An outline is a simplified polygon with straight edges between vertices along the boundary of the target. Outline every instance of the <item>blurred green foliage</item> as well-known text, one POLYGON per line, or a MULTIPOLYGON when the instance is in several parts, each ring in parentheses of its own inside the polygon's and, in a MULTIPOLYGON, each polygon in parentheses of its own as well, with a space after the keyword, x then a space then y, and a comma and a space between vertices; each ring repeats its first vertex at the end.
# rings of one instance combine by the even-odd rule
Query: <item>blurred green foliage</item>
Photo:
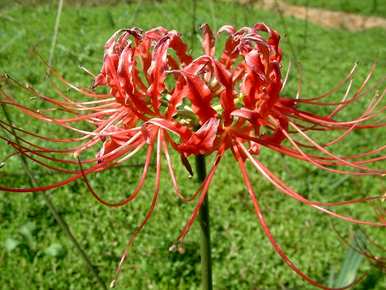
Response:
MULTIPOLYGON (((355 33, 339 30, 328 30, 309 24, 307 31, 303 21, 286 18, 286 27, 277 14, 235 4, 225 4, 219 1, 198 1, 197 23, 207 23, 216 28, 226 23, 241 27, 263 21, 281 32, 284 55, 284 71, 293 57, 288 44, 290 40, 298 61, 302 64, 303 96, 308 97, 319 95, 335 85, 351 68, 354 62, 359 62, 359 71, 355 77, 354 88, 358 88, 373 62, 379 63, 374 79, 380 79, 386 68, 385 30, 376 29, 355 33)), ((17 194, 0 192, 0 289, 97 289, 97 284, 52 217, 39 194, 17 194)), ((308 289, 311 288, 284 265, 260 230, 251 204, 232 156, 228 154, 222 161, 210 190, 215 289, 308 289)), ((104 41, 118 28, 136 26, 146 29, 161 25, 181 31, 186 39, 190 39, 192 7, 190 1, 145 2, 139 4, 74 8, 66 6, 62 15, 54 64, 65 77, 77 85, 88 86, 92 80, 78 67, 82 65, 97 73, 102 61, 104 41)), ((195 226, 186 239, 184 255, 168 251, 194 206, 178 202, 172 189, 164 163, 160 199, 154 215, 136 241, 124 266, 118 289, 198 289, 200 284, 198 231, 195 226)), ((250 174, 272 231, 288 254, 305 272, 319 281, 326 282, 332 270, 338 272, 346 247, 340 243, 330 223, 344 236, 350 236, 353 230, 352 225, 332 219, 279 193, 250 167, 250 174)), ((113 210, 100 205, 94 200, 80 181, 50 193, 61 214, 68 222, 108 285, 130 234, 143 217, 149 205, 153 186, 153 171, 141 196, 133 203, 119 210, 113 210)), ((44 58, 48 58, 55 17, 56 7, 52 4, 32 7, 14 5, 0 12, 0 72, 6 72, 19 80, 28 82, 48 95, 55 96, 48 80, 43 79, 46 69, 30 49, 35 48, 44 58)), ((359 178, 330 174, 262 148, 260 159, 294 188, 312 200, 335 201, 367 195, 379 194, 383 190, 381 180, 373 177, 359 178)), ((139 175, 144 158, 140 153, 119 170, 115 169, 90 177, 93 186, 106 197, 116 200, 129 192, 139 175)), ((339 153, 351 154, 381 144, 382 130, 354 132, 348 141, 333 149, 339 153)), ((27 179, 18 160, 13 158, 0 168, 1 184, 19 187, 27 186, 27 179)), ((68 132, 36 122, 11 110, 17 124, 46 135, 62 136, 68 132)), ((369 289, 386 289, 385 277, 367 263, 363 263, 358 272, 368 271, 370 275, 363 283, 369 289)), ((183 190, 191 194, 197 186, 188 176, 175 155, 176 168, 183 190)), ((352 208, 340 208, 339 212, 363 218, 374 218, 374 213, 369 205, 360 205, 352 208)), ((360 114, 371 97, 372 90, 367 97, 341 113, 341 119, 349 119, 360 114)), ((48 172, 34 165, 34 174, 42 185, 60 180, 64 176, 48 172)), ((33 107, 42 108, 46 105, 39 101, 26 98, 22 89, 6 88, 8 93, 33 107)), ((296 95, 296 71, 293 70, 283 95, 296 95)), ((380 229, 372 228, 367 231, 375 240, 383 241, 384 235, 380 229)), ((1 142, 1 159, 11 152, 9 147, 1 142)), ((193 54, 198 55, 200 50, 198 37, 193 54)), ((322 142, 332 136, 314 135, 322 142)), ((340 99, 343 89, 330 99, 340 99)), ((76 99, 82 97, 72 92, 67 92, 76 99)))

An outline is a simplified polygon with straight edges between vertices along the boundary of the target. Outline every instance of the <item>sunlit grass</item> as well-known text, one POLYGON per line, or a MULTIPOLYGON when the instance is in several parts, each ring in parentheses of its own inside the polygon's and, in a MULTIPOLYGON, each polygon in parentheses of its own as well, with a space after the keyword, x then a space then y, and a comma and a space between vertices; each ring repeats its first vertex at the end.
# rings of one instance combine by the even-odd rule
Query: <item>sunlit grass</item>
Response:
MULTIPOLYGON (((0 285, 5 289, 96 289, 96 283, 57 225, 39 194, 22 194, 0 193, 0 285)), ((210 191, 215 289, 274 289, 285 288, 308 289, 307 285, 286 267, 277 256, 260 230, 249 199, 232 156, 226 156, 219 168, 210 191)), ((214 1, 199 1, 197 23, 207 22, 216 28, 228 23, 238 26, 264 22, 282 32, 285 68, 291 56, 288 44, 288 36, 303 67, 303 96, 308 97, 318 95, 334 85, 348 73, 354 62, 359 62, 359 69, 354 86, 358 86, 373 62, 379 62, 375 78, 379 78, 385 71, 386 49, 383 42, 386 37, 385 30, 371 30, 359 33, 350 33, 339 30, 326 30, 309 24, 306 42, 304 22, 286 18, 287 28, 276 14, 241 6, 214 1)), ((101 65, 104 41, 118 28, 136 26, 146 29, 160 25, 181 31, 188 40, 192 26, 190 1, 145 2, 141 5, 136 4, 98 7, 64 8, 55 54, 54 63, 67 79, 78 85, 88 86, 92 81, 78 66, 83 65, 96 73, 101 65)), ((180 204, 174 194, 167 173, 163 170, 160 201, 153 218, 139 236, 124 267, 118 289, 199 289, 199 270, 198 233, 195 227, 187 238, 185 255, 170 253, 168 249, 189 215, 193 205, 180 204)), ((301 268, 316 279, 326 282, 332 269, 337 272, 345 250, 330 226, 332 221, 345 237, 353 231, 351 226, 331 219, 282 195, 257 174, 252 174, 255 187, 273 232, 288 253, 301 268)), ((149 205, 153 186, 152 172, 141 197, 123 209, 112 210, 97 204, 80 181, 51 192, 54 201, 97 267, 106 283, 110 280, 131 232, 143 217, 149 205)), ((56 11, 48 6, 29 7, 16 7, 3 11, 0 18, 0 72, 7 72, 18 80, 27 81, 47 94, 54 95, 48 82, 43 80, 46 69, 31 51, 33 47, 44 57, 48 58, 56 11)), ((332 201, 369 194, 377 194, 383 190, 380 178, 355 178, 329 174, 263 149, 260 160, 296 189, 315 200, 332 201)), ((112 198, 129 191, 134 186, 140 167, 143 158, 139 155, 120 170, 113 170, 90 179, 97 190, 112 198)), ((27 186, 27 180, 16 158, 0 169, 1 184, 16 186, 27 186)), ((348 153, 356 152, 359 146, 382 144, 382 132, 359 131, 340 151, 348 153)), ((62 134, 54 128, 38 124, 12 111, 16 123, 35 128, 42 134, 62 134)), ((185 192, 190 193, 197 187, 194 181, 188 178, 184 168, 177 164, 177 171, 185 192)), ((59 180, 62 176, 44 171, 34 166, 34 172, 38 180, 45 184, 59 180)), ((370 99, 370 96, 342 114, 342 118, 352 115, 358 115, 370 99)), ((375 278, 374 289, 386 289, 386 280, 375 270, 370 270, 375 278)), ((31 106, 40 107, 41 101, 25 99, 21 90, 7 89, 22 102, 34 102, 31 106)), ((296 94, 296 76, 294 70, 284 94, 292 95, 296 94)), ((372 216, 367 207, 359 207, 356 213, 360 217, 372 216)), ((370 230, 377 239, 382 237, 380 230, 370 230)), ((2 157, 10 149, 1 143, 2 157)), ((196 43, 194 54, 198 55, 199 47, 196 43)), ((366 263, 361 270, 369 270, 366 263)))

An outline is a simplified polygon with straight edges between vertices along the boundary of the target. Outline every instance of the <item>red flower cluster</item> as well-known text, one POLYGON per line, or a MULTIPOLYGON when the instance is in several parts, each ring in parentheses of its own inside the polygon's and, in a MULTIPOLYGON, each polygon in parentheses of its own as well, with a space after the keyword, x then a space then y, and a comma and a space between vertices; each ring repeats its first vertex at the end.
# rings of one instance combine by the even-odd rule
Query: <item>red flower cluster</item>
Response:
MULTIPOLYGON (((370 78, 372 71, 356 92, 349 98, 349 88, 340 103, 322 101, 346 83, 350 85, 355 67, 342 83, 328 93, 311 99, 293 98, 282 96, 281 92, 285 83, 280 72, 282 53, 279 45, 280 35, 264 24, 257 24, 252 27, 244 27, 238 30, 228 25, 221 28, 216 35, 226 34, 225 46, 219 57, 215 56, 216 37, 207 25, 202 25, 202 43, 204 54, 194 59, 188 53, 188 49, 178 32, 160 27, 144 32, 137 28, 119 30, 106 42, 103 66, 93 85, 94 89, 100 86, 109 88, 109 93, 103 94, 77 87, 67 81, 54 71, 52 72, 66 84, 81 94, 94 100, 81 102, 73 100, 54 87, 61 99, 50 98, 29 87, 24 89, 74 116, 70 118, 59 119, 23 106, 1 89, 2 98, 1 103, 13 106, 34 118, 60 126, 79 133, 81 137, 62 139, 42 136, 1 121, 0 126, 11 133, 16 130, 22 134, 55 143, 81 142, 77 146, 61 150, 43 147, 20 136, 20 145, 1 136, 21 154, 49 169, 67 173, 71 176, 59 183, 33 188, 16 188, 0 187, 2 191, 23 192, 47 190, 59 187, 78 179, 83 178, 93 195, 104 205, 115 207, 122 206, 135 199, 143 186, 150 166, 154 149, 156 153, 156 167, 155 188, 151 207, 145 219, 130 240, 130 244, 152 214, 159 194, 162 153, 166 160, 175 191, 184 200, 197 199, 197 204, 178 238, 181 242, 194 222, 221 159, 227 150, 232 153, 239 166, 244 182, 252 200, 259 222, 275 250, 292 269, 310 283, 318 287, 324 287, 300 271, 288 258, 273 237, 266 223, 248 175, 245 163, 249 161, 256 169, 279 190, 292 198, 335 217, 354 223, 385 227, 385 221, 378 222, 364 221, 339 214, 327 208, 368 201, 379 197, 369 197, 348 201, 327 203, 308 200, 285 183, 257 159, 262 146, 308 163, 333 173, 359 175, 384 175, 386 170, 368 168, 367 164, 386 159, 383 154, 384 146, 354 155, 344 156, 334 154, 328 147, 343 140, 355 129, 384 127, 384 123, 375 121, 385 108, 377 106, 385 93, 375 96, 360 117, 350 121, 335 121, 337 114, 366 93, 365 88, 370 78), (125 199, 112 203, 101 198, 92 188, 86 176, 91 173, 101 171, 120 164, 134 155, 143 147, 147 147, 143 173, 132 193, 125 199), (191 171, 187 156, 192 155, 206 155, 214 153, 216 157, 205 180, 192 198, 182 197, 174 171, 169 146, 178 152, 184 165, 191 171), (306 133, 312 131, 340 131, 340 135, 327 143, 319 144, 306 133), (299 109, 299 104, 335 107, 328 115, 322 116, 299 109), (79 155, 95 146, 102 146, 96 158, 80 161, 79 155), (72 124, 88 122, 96 128, 92 131, 83 130, 72 124), (58 163, 80 165, 75 171, 53 165, 51 161, 58 163), (73 153, 79 160, 56 158, 57 154, 73 153)), ((8 82, 17 82, 7 77, 8 82)))

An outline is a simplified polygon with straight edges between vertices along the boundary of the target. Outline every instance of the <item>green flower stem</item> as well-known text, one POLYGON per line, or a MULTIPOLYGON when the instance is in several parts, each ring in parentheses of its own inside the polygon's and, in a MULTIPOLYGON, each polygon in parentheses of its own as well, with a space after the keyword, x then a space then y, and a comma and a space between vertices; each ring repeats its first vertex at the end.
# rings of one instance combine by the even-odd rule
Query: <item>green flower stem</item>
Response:
MULTIPOLYGON (((202 290, 213 290, 212 275, 211 250, 210 231, 209 205, 208 200, 208 192, 200 209, 199 216, 200 229, 201 239, 201 252, 202 290)), ((203 182, 206 176, 206 172, 205 157, 202 155, 196 155, 196 165, 197 179, 199 183, 203 182)))

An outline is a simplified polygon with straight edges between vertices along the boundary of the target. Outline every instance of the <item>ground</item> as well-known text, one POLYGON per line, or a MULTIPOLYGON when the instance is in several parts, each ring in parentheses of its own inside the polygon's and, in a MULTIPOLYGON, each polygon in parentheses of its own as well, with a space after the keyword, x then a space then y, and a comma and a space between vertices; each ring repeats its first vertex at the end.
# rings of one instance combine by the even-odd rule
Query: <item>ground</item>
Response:
MULTIPOLYGON (((377 28, 359 32, 327 28, 290 17, 281 18, 275 11, 265 11, 250 5, 231 4, 220 1, 198 2, 196 23, 207 23, 217 28, 224 24, 239 26, 264 22, 278 30, 282 35, 284 72, 289 62, 302 64, 303 97, 317 96, 332 87, 349 72, 355 61, 360 64, 353 85, 355 89, 365 77, 372 63, 378 63, 373 83, 384 75, 386 65, 385 30, 377 28)), ((0 192, 0 289, 97 289, 97 283, 47 209, 47 205, 39 194, 17 194, 0 192)), ((232 156, 228 154, 221 164, 210 191, 215 289, 312 289, 286 267, 273 250, 261 231, 253 212, 252 206, 232 156)), ((146 29, 161 25, 181 31, 186 39, 190 39, 192 6, 185 1, 145 1, 140 5, 135 3, 110 6, 64 7, 53 64, 71 81, 87 87, 92 80, 78 67, 82 65, 97 73, 101 65, 104 41, 118 28, 136 26, 146 29)), ((161 197, 154 216, 137 239, 125 265, 118 289, 200 289, 199 271, 198 230, 195 226, 186 239, 184 254, 168 252, 194 205, 181 204, 170 190, 171 186, 164 163, 162 172, 161 197)), ((356 228, 346 223, 337 221, 298 203, 281 194, 249 167, 255 188, 272 231, 287 253, 305 272, 325 284, 339 271, 347 246, 338 239, 337 232, 348 240, 356 228)), ((90 195, 81 181, 48 193, 90 257, 106 284, 110 281, 130 234, 144 215, 150 201, 152 178, 150 178, 140 198, 125 208, 112 210, 99 205, 90 195)), ((0 13, 0 73, 6 72, 19 80, 30 83, 47 94, 54 95, 50 82, 44 78, 46 68, 31 49, 32 47, 47 60, 56 14, 56 3, 32 7, 16 5, 4 8, 0 13)), ((315 200, 332 201, 377 194, 385 190, 382 180, 374 177, 358 178, 329 174, 308 165, 263 149, 259 159, 298 191, 315 200)), ((143 158, 139 155, 123 168, 94 176, 92 182, 96 189, 112 199, 117 199, 134 186, 143 158)), ((380 145, 385 131, 356 131, 344 146, 335 148, 336 152, 353 153, 365 148, 380 145)), ((19 162, 14 157, 0 168, 0 184, 21 187, 28 185, 28 180, 19 162)), ((365 262, 361 264, 360 273, 368 272, 368 277, 355 289, 386 289, 386 279, 378 269, 365 262)), ((40 125, 10 109, 16 123, 37 130, 43 134, 66 134, 47 124, 40 125)), ((63 177, 32 166, 34 174, 42 185, 59 180, 63 177)), ((354 209, 339 209, 343 213, 349 213, 362 218, 374 218, 373 207, 364 205, 354 209)), ((176 163, 182 187, 190 194, 197 186, 194 181, 188 178, 182 166, 176 163)), ((367 103, 373 90, 363 100, 340 115, 343 120, 358 115, 367 103)), ((7 88, 17 99, 39 108, 44 105, 40 101, 25 99, 22 90, 7 88)), ((287 89, 282 94, 296 95, 296 69, 292 69, 287 89)), ((377 229, 366 229, 368 235, 381 242, 385 233, 377 229)), ((0 143, 3 159, 10 150, 6 143, 0 143)), ((200 49, 198 40, 193 54, 198 55, 200 49)), ((342 90, 332 97, 337 99, 343 94, 342 90)), ((317 136, 321 142, 327 136, 317 136)))

